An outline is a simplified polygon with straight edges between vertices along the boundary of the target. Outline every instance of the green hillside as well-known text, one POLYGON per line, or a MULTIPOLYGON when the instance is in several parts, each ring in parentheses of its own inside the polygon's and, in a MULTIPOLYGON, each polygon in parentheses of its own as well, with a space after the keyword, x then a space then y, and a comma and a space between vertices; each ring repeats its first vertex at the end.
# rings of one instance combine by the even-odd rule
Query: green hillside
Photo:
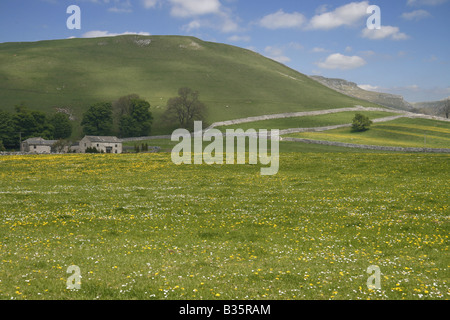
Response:
POLYGON ((252 51, 228 45, 201 41, 197 38, 176 36, 130 36, 87 39, 73 39, 19 43, 0 43, 0 109, 12 110, 18 103, 24 103, 31 108, 51 112, 56 107, 70 108, 78 120, 90 104, 101 101, 112 101, 124 95, 135 93, 150 102, 155 119, 154 134, 165 132, 158 120, 168 99, 176 95, 179 87, 187 86, 199 91, 201 100, 205 102, 209 109, 208 121, 212 122, 268 114, 348 107, 356 105, 371 106, 377 105, 340 94, 314 81, 302 74, 252 51))

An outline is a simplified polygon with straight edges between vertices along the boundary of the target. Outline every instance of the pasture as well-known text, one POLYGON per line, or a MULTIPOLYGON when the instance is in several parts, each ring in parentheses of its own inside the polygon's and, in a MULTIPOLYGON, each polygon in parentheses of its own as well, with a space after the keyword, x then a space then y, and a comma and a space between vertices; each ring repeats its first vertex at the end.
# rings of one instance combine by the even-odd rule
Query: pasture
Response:
POLYGON ((0 299, 192 299, 196 300, 217 299, 449 299, 448 246, 449 224, 450 156, 437 154, 358 153, 285 153, 280 154, 280 170, 276 176, 260 176, 260 165, 194 165, 174 166, 169 154, 5 156, 0 158, 0 299), (381 290, 368 289, 366 269, 375 264, 381 269, 381 290), (72 265, 79 266, 82 276, 80 290, 67 290, 68 267, 72 265))

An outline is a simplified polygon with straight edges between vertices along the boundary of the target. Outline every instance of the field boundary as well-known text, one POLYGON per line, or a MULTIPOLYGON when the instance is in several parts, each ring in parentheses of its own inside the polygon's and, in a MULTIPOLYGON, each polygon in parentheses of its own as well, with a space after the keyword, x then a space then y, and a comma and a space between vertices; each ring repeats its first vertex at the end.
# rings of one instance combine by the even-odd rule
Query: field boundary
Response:
POLYGON ((310 144, 316 144, 334 146, 353 148, 372 150, 385 151, 410 152, 435 153, 450 153, 450 149, 440 148, 423 148, 401 147, 382 146, 370 145, 354 144, 348 143, 328 141, 307 139, 301 138, 296 138, 286 137, 284 138, 279 138, 283 141, 300 142, 310 144))
MULTIPOLYGON (((450 119, 422 114, 418 114, 407 111, 383 108, 368 107, 358 106, 354 107, 322 110, 316 111, 312 111, 267 115, 244 118, 213 123, 206 129, 211 129, 216 127, 233 125, 238 124, 268 120, 298 117, 311 116, 322 115, 336 113, 346 112, 369 111, 389 112, 394 113, 398 113, 398 116, 394 116, 383 118, 381 119, 386 119, 385 121, 395 120, 395 119, 404 117, 411 118, 419 118, 433 120, 445 121, 450 122, 450 119)), ((380 118, 376 121, 373 122, 380 122, 380 118)))

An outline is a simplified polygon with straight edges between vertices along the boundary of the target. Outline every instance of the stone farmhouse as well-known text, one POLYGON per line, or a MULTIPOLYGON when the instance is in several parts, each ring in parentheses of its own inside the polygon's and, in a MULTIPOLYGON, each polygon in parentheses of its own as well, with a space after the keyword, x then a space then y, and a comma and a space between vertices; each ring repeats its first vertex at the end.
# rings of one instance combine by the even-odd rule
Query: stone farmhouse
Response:
MULTIPOLYGON (((81 140, 71 146, 64 147, 62 151, 64 152, 85 153, 88 148, 96 148, 99 152, 108 153, 113 153, 118 154, 122 153, 123 149, 121 140, 114 136, 86 136, 81 140)), ((22 142, 21 148, 22 152, 40 154, 49 154, 54 151, 55 145, 58 141, 56 140, 46 140, 40 137, 36 138, 30 138, 22 142)))
POLYGON ((54 140, 46 140, 40 137, 36 138, 31 138, 27 139, 22 142, 21 149, 23 152, 41 154, 50 154, 52 150, 52 146, 58 141, 54 140))
POLYGON ((96 148, 99 152, 108 153, 114 153, 118 154, 122 153, 122 141, 114 136, 85 136, 79 143, 78 147, 76 151, 80 153, 85 153, 87 148, 96 148))

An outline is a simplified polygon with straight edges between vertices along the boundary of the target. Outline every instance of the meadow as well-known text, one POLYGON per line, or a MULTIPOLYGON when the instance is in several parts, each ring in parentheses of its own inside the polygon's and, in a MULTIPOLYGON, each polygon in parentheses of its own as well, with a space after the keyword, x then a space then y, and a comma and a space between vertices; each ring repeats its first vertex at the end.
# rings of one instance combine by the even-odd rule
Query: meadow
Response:
POLYGON ((281 153, 279 174, 261 177, 259 165, 174 166, 168 154, 6 156, 0 158, 0 299, 194 299, 344 299, 449 299, 448 246, 449 224, 450 156, 437 154, 331 153, 281 153), (366 269, 375 264, 381 269, 381 290, 368 289, 366 269), (79 266, 82 276, 80 290, 67 290, 68 267, 72 265, 79 266))
POLYGON ((321 115, 274 119, 243 123, 233 125, 218 127, 216 128, 224 132, 228 129, 241 129, 245 130, 249 129, 253 129, 257 130, 262 129, 280 129, 278 130, 297 128, 309 128, 330 126, 337 125, 351 124, 356 113, 362 114, 370 118, 371 120, 381 118, 398 115, 399 113, 378 111, 362 111, 358 112, 342 112, 321 115))
POLYGON ((373 124, 368 131, 360 132, 352 132, 351 128, 343 128, 331 130, 323 132, 312 132, 289 134, 290 137, 303 138, 318 140, 333 141, 357 144, 375 145, 382 146, 406 147, 421 148, 425 147, 430 148, 450 148, 450 127, 448 122, 434 120, 401 118, 395 120, 373 124))

